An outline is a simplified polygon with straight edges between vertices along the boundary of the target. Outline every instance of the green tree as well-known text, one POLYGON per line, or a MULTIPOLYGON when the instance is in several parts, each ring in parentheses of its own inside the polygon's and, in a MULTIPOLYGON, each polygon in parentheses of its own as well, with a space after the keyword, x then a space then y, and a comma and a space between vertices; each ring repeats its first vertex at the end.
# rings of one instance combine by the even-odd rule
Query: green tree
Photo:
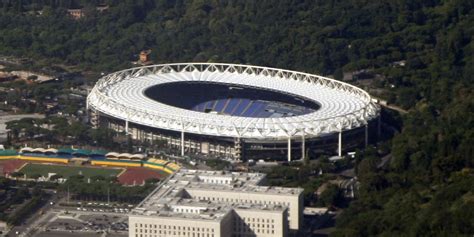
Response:
POLYGON ((342 203, 344 199, 343 193, 342 192, 338 186, 331 184, 327 186, 327 187, 321 194, 319 198, 319 200, 322 204, 323 205, 328 207, 335 206, 341 206, 342 203))
POLYGON ((24 177, 24 174, 21 172, 14 172, 10 174, 10 176, 15 178, 15 179, 19 178, 24 177))

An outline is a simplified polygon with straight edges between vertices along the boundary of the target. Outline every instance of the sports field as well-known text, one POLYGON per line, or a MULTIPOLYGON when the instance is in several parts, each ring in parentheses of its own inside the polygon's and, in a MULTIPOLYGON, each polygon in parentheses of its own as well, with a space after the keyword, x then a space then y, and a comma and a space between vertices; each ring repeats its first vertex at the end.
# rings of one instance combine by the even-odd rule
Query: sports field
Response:
POLYGON ((38 174, 44 176, 48 176, 48 173, 55 173, 62 176, 66 178, 75 175, 82 175, 87 178, 87 177, 98 176, 108 177, 112 176, 115 177, 124 169, 120 168, 103 168, 81 167, 73 166, 53 165, 39 164, 33 163, 29 163, 18 171, 30 176, 38 174))

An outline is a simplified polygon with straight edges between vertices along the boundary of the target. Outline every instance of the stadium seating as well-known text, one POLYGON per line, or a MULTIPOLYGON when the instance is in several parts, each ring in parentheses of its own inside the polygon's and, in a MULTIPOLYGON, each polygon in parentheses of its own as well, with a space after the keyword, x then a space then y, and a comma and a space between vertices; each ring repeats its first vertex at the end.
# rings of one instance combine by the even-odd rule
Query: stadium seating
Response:
POLYGON ((222 111, 227 101, 227 99, 221 99, 216 101, 218 102, 216 103, 214 108, 213 110, 218 112, 221 113, 222 113, 222 111))
POLYGON ((246 110, 252 101, 251 101, 248 99, 241 99, 241 100, 239 104, 236 109, 235 109, 231 115, 238 116, 240 116, 244 111, 245 110, 246 110))
POLYGON ((315 110, 317 106, 308 101, 303 101, 303 99, 296 99, 292 96, 269 91, 252 88, 244 88, 218 84, 190 83, 174 83, 174 85, 168 84, 150 88, 144 92, 148 97, 173 106, 188 109, 195 111, 208 113, 212 112, 234 116, 255 117, 269 118, 272 117, 283 117, 306 114, 315 110))
POLYGON ((238 104, 239 104, 240 100, 241 99, 237 99, 231 98, 229 100, 228 98, 228 103, 226 108, 224 109, 223 113, 225 114, 232 115, 232 113, 235 109, 238 104))

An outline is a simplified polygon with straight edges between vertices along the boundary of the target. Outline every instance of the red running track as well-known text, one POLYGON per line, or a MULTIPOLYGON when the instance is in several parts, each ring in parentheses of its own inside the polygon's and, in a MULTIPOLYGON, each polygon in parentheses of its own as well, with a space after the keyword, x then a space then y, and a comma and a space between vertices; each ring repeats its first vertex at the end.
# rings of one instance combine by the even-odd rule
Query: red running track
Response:
POLYGON ((10 174, 14 172, 19 168, 26 163, 27 163, 26 161, 14 159, 15 160, 8 160, 0 161, 0 171, 2 172, 1 175, 5 176, 6 174, 10 174))
POLYGON ((139 168, 127 168, 125 172, 121 174, 118 178, 119 182, 124 185, 140 185, 144 184, 144 181, 148 179, 155 178, 162 179, 165 175, 162 173, 158 171, 153 170, 141 167, 139 168))

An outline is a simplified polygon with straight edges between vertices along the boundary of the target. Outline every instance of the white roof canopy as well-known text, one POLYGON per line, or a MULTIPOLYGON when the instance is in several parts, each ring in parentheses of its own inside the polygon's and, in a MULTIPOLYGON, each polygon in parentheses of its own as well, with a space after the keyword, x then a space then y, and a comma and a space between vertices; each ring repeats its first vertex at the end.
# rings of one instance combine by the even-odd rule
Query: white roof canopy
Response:
POLYGON ((303 136, 312 137, 354 128, 364 125, 370 120, 378 116, 379 108, 372 100, 368 93, 352 85, 332 79, 310 74, 280 69, 244 65, 205 63, 183 63, 181 64, 166 64, 134 68, 121 71, 107 75, 99 80, 89 95, 86 103, 92 108, 113 117, 139 124, 163 129, 207 135, 259 139, 280 139, 296 136, 303 136), (144 93, 146 89, 159 84, 186 81, 198 81, 250 86, 294 94, 317 102, 321 107, 317 111, 299 116, 272 118, 260 118, 233 116, 192 111, 164 104, 147 97, 144 93))

